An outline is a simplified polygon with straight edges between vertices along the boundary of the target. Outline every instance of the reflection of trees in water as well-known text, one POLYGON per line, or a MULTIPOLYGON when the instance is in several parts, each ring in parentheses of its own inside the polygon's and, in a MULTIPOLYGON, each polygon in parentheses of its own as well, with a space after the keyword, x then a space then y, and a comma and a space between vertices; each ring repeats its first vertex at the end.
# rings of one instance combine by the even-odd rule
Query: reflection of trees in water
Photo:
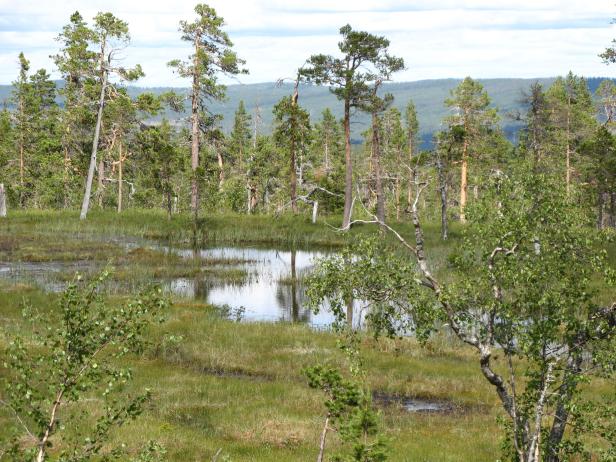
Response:
POLYGON ((290 280, 277 283, 276 298, 282 311, 282 319, 289 320, 295 322, 310 322, 310 310, 302 306, 305 299, 305 288, 302 281, 303 277, 302 271, 298 273, 296 266, 296 250, 291 250, 291 269, 290 280))

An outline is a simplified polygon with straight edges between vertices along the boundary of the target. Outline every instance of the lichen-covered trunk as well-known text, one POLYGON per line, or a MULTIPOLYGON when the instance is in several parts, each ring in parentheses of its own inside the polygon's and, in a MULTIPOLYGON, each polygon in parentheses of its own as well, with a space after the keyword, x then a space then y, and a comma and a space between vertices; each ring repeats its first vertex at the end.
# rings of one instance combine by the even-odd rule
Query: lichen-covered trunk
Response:
POLYGON ((353 188, 352 180, 353 180, 351 151, 350 128, 350 102, 346 99, 344 110, 344 120, 345 142, 345 196, 343 217, 342 230, 347 230, 350 228, 353 188))

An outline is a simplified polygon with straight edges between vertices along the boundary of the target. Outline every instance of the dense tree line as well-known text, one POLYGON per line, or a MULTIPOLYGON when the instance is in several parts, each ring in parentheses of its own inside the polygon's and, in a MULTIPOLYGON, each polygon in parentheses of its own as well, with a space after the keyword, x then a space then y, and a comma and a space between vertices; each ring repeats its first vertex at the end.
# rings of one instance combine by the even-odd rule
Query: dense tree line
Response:
POLYGON ((435 178, 420 204, 433 219, 440 217, 444 239, 450 220, 465 221, 466 204, 481 195, 486 174, 501 171, 522 159, 532 159, 539 170, 560 172, 569 196, 592 210, 598 227, 615 226, 616 204, 613 124, 616 106, 616 86, 605 80, 592 96, 584 79, 571 73, 555 81, 548 89, 534 83, 523 97, 527 112, 515 115, 524 125, 515 144, 508 141, 498 126, 499 116, 482 84, 470 78, 465 78, 444 103, 450 110, 429 151, 418 150, 418 117, 412 100, 403 115, 393 106, 385 84, 405 65, 402 59, 390 55, 388 39, 343 26, 338 56, 312 55, 298 71, 293 93, 279 101, 274 110, 274 124, 271 136, 262 132, 259 113, 249 114, 242 101, 237 109, 232 131, 223 133, 220 116, 209 111, 209 101, 225 99, 225 88, 219 77, 247 73, 224 29, 224 20, 208 5, 197 5, 195 20, 180 23, 182 38, 191 44, 192 54, 169 63, 180 76, 190 80, 190 114, 183 114, 184 98, 172 93, 129 97, 125 85, 145 75, 140 66, 127 70, 116 62, 117 51, 130 45, 128 24, 109 13, 99 13, 90 24, 76 11, 58 36, 60 49, 53 58, 65 84, 57 86, 44 68, 33 72, 26 56, 19 54, 19 72, 14 82, 10 108, 0 111, 0 183, 4 183, 10 208, 76 208, 80 202, 83 219, 91 207, 123 209, 130 207, 163 208, 171 219, 174 213, 189 211, 195 215, 223 210, 244 213, 314 212, 343 213, 342 228, 348 228, 352 216, 373 209, 382 221, 404 219, 410 210, 413 180, 420 170, 435 178), (301 104, 301 88, 310 84, 327 85, 344 107, 344 118, 337 120, 329 108, 313 120, 301 104), (350 125, 357 110, 372 116, 362 146, 351 144, 350 125), (177 120, 154 123, 148 121, 167 106, 178 112, 177 120))

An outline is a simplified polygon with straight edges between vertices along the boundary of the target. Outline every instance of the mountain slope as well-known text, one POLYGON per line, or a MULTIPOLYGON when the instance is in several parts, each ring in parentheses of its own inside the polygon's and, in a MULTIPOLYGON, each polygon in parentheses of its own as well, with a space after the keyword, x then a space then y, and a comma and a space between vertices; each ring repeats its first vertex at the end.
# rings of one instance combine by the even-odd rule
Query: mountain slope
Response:
MULTIPOLYGON (((395 96, 394 105, 403 111, 409 99, 413 100, 417 108, 421 134, 424 144, 429 144, 433 133, 440 128, 442 120, 449 112, 443 104, 451 90, 460 83, 460 79, 439 79, 387 84, 384 88, 395 96)), ((232 125, 234 112, 240 100, 244 100, 248 112, 254 116, 257 105, 262 118, 262 131, 268 134, 271 130, 273 106, 284 96, 292 93, 292 84, 277 86, 274 82, 244 85, 229 85, 227 92, 227 99, 223 102, 211 102, 211 112, 223 115, 222 127, 227 132, 232 125)), ((554 80, 553 78, 529 79, 504 79, 479 79, 492 99, 493 105, 499 109, 502 127, 510 138, 514 139, 520 124, 507 115, 517 111, 525 112, 521 100, 523 92, 527 90, 533 82, 537 81, 547 88, 554 80)), ((328 106, 337 116, 342 117, 342 105, 325 87, 301 86, 299 103, 310 113, 312 121, 317 121, 322 111, 328 106)), ((362 131, 368 127, 369 116, 358 112, 354 115, 352 128, 354 141, 359 143, 362 131)), ((130 87, 129 92, 134 96, 147 90, 159 94, 172 88, 150 88, 130 87)), ((0 102, 8 99, 11 89, 10 85, 0 85, 0 102)), ((587 78, 588 86, 593 93, 603 78, 587 78)), ((176 119, 186 116, 168 112, 162 116, 172 119, 176 119)), ((175 88, 179 92, 186 92, 186 88, 175 88)))

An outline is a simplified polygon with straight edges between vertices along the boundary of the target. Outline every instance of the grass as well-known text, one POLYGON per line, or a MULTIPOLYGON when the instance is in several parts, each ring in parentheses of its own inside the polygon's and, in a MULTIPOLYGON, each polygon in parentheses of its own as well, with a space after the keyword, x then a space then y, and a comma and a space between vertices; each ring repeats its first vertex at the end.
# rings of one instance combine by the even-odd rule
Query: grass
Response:
MULTIPOLYGON (((235 461, 303 461, 314 458, 325 411, 321 393, 308 388, 301 369, 316 363, 325 363, 346 368, 343 356, 336 345, 336 336, 330 333, 318 333, 305 326, 294 324, 236 323, 220 318, 214 308, 200 303, 175 303, 168 315, 166 323, 153 329, 151 336, 153 343, 143 356, 130 358, 127 363, 135 370, 135 380, 128 393, 148 387, 154 391, 154 402, 142 417, 114 434, 113 443, 123 442, 134 449, 152 438, 166 445, 169 461, 208 460, 220 448, 235 461), (169 336, 183 339, 180 343, 168 342, 169 336)), ((493 426, 498 409, 489 388, 478 377, 474 357, 467 349, 448 341, 436 341, 427 349, 420 348, 412 339, 377 341, 365 338, 362 347, 371 388, 380 392, 452 401, 458 410, 447 414, 411 414, 396 406, 382 408, 382 419, 391 440, 392 460, 409 461, 495 460, 499 439, 485 432, 485 428, 493 426)), ((35 305, 52 309, 53 301, 39 291, 23 287, 4 289, 2 308, 4 325, 27 335, 28 330, 19 320, 20 306, 24 297, 35 305)), ((0 437, 7 434, 10 417, 5 411, 0 416, 0 437)), ((84 404, 90 413, 97 413, 98 400, 84 404)), ((5 346, 7 338, 2 336, 0 345, 5 346)), ((331 438, 332 448, 338 444, 331 438)))
MULTIPOLYGON (((301 369, 320 362, 346 368, 343 355, 336 346, 336 335, 296 324, 236 323, 220 317, 220 309, 205 304, 176 300, 164 324, 151 329, 151 345, 143 355, 125 360, 136 376, 127 393, 153 389, 154 401, 141 418, 114 433, 112 444, 125 443, 133 451, 152 438, 167 447, 169 461, 210 460, 219 448, 234 461, 302 461, 315 459, 324 415, 323 396, 308 387, 301 369)), ((442 414, 410 413, 395 405, 381 407, 382 420, 391 444, 392 461, 493 461, 499 457, 500 433, 495 420, 502 413, 494 391, 481 376, 475 353, 452 339, 437 336, 422 348, 411 338, 378 341, 365 337, 361 345, 370 389, 382 394, 448 401, 455 411, 442 414)), ((239 280, 247 275, 234 267, 242 261, 210 259, 187 260, 146 246, 140 239, 151 239, 177 243, 190 242, 192 232, 189 216, 179 216, 168 222, 162 213, 151 211, 132 211, 118 215, 112 212, 92 212, 84 223, 72 212, 13 212, 8 219, 0 220, 0 260, 46 262, 89 260, 102 265, 110 261, 117 266, 117 281, 139 281, 164 277, 184 277, 199 274, 239 280), (138 247, 127 251, 125 241, 138 242, 138 247)), ((210 216, 200 223, 199 239, 207 244, 254 245, 286 247, 339 247, 360 236, 377 232, 373 226, 356 226, 347 234, 338 233, 322 223, 314 225, 300 217, 210 216)), ((24 300, 43 311, 54 310, 56 297, 24 284, 0 284, 0 354, 16 332, 32 339, 32 330, 19 317, 24 300)), ((459 240, 459 228, 453 227, 449 243, 440 242, 437 225, 426 225, 426 245, 436 263, 442 266, 451 247, 459 240)), ((8 434, 13 417, 0 406, 0 441, 8 434)), ((588 393, 609 396, 614 387, 610 382, 598 380, 588 393)), ((100 402, 95 400, 82 404, 90 415, 99 412, 100 402)), ((407 237, 412 231, 408 222, 395 225, 407 237)), ((338 224, 339 217, 327 218, 330 225, 338 224)), ((335 437, 330 439, 331 448, 337 445, 335 437)))
MULTIPOLYGON (((120 214, 112 211, 92 210, 85 221, 79 220, 78 213, 73 211, 15 210, 5 219, 0 219, 0 251, 7 251, 18 244, 15 237, 28 242, 41 236, 72 236, 82 239, 124 237, 159 240, 187 244, 193 242, 193 228, 191 217, 186 214, 177 215, 168 221, 163 211, 132 209, 120 214)), ((335 228, 340 226, 341 218, 337 216, 323 217, 316 224, 312 224, 308 217, 287 214, 276 217, 261 215, 229 214, 215 214, 199 219, 197 239, 201 245, 213 245, 217 244, 275 246, 280 248, 293 249, 322 247, 329 248, 344 246, 363 235, 372 235, 376 230, 376 226, 356 224, 348 233, 339 233, 335 228)), ((425 227, 427 245, 440 243, 438 225, 428 223, 425 227)), ((396 225, 404 236, 410 237, 412 231, 410 223, 406 221, 396 225)), ((451 240, 455 241, 459 235, 459 228, 455 223, 450 231, 451 240)), ((55 240, 56 244, 61 244, 63 240, 55 240)))

